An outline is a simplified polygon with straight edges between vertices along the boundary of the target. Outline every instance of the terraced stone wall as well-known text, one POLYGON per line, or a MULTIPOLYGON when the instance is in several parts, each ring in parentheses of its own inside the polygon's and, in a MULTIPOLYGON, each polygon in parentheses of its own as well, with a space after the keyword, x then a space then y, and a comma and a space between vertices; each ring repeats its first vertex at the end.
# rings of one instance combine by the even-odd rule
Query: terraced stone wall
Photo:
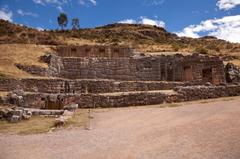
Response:
MULTIPOLYGON (((122 93, 117 93, 110 94, 112 93, 102 94, 57 94, 31 93, 27 93, 22 97, 23 101, 21 106, 28 107, 45 108, 49 108, 48 104, 51 103, 50 106, 55 105, 61 105, 61 106, 73 103, 79 104, 79 108, 92 108, 101 107, 105 108, 112 107, 138 106, 145 105, 149 105, 167 103, 174 103, 186 101, 191 101, 203 99, 209 99, 214 98, 236 96, 240 96, 240 85, 230 85, 228 86, 193 86, 181 87, 175 88, 175 92, 169 93, 165 93, 161 91, 140 92, 122 93)), ((13 99, 9 100, 13 102, 13 99)), ((15 103, 20 103, 19 101, 15 103)))
POLYGON ((99 93, 120 92, 139 91, 162 90, 167 90, 172 89, 177 86, 181 86, 190 85, 190 83, 176 82, 153 81, 152 82, 136 81, 126 81, 104 80, 77 80, 55 79, 8 79, 0 78, 0 91, 12 91, 17 89, 21 89, 26 92, 30 92, 51 93, 76 93, 74 94, 81 93, 99 93))

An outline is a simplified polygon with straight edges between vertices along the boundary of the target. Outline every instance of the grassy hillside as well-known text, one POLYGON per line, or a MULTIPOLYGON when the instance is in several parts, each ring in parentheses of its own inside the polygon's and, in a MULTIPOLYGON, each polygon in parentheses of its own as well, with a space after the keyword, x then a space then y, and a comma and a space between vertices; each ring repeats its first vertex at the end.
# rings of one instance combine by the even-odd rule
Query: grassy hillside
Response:
POLYGON ((47 64, 44 63, 39 60, 43 54, 52 52, 52 50, 50 46, 37 45, 33 44, 1 44, 0 47, 0 77, 20 77, 18 78, 27 77, 33 77, 33 75, 31 75, 23 71, 22 71, 15 66, 15 64, 19 64, 28 65, 30 66, 33 65, 41 67, 47 67, 47 64))
POLYGON ((81 45, 85 44, 92 45, 98 44, 99 45, 111 44, 118 45, 127 45, 134 48, 139 51, 146 52, 167 52, 171 51, 188 52, 198 52, 198 53, 214 55, 222 57, 226 61, 230 61, 240 66, 240 43, 232 43, 212 37, 205 37, 197 39, 183 37, 179 37, 175 34, 169 33, 163 28, 148 25, 134 24, 112 24, 100 27, 90 29, 68 30, 60 31, 62 30, 39 31, 35 29, 24 26, 14 24, 0 19, 0 76, 15 76, 19 77, 24 76, 30 76, 14 67, 16 63, 29 64, 35 63, 34 64, 42 66, 43 64, 38 61, 39 56, 47 52, 52 52, 51 48, 58 45, 81 45))

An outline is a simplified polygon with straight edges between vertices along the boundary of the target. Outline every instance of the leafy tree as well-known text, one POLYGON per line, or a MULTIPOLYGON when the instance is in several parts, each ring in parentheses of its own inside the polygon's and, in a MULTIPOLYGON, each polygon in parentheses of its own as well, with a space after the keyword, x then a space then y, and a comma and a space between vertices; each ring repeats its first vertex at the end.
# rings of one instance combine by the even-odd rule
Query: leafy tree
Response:
POLYGON ((67 26, 68 22, 68 19, 66 14, 64 13, 60 13, 60 14, 57 19, 58 21, 59 26, 62 28, 63 31, 63 28, 67 26))
POLYGON ((79 19, 77 18, 73 18, 72 21, 72 29, 74 30, 79 29, 80 25, 79 23, 79 19))

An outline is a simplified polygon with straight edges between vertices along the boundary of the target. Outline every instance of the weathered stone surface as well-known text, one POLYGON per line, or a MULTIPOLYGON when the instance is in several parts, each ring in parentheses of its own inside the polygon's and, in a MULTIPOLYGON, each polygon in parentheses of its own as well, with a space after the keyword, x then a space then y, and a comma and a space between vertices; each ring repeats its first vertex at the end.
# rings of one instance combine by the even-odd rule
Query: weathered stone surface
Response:
MULTIPOLYGON (((204 56, 196 54, 184 56, 179 54, 166 55, 162 54, 155 55, 136 53, 131 49, 123 47, 107 46, 77 46, 67 47, 64 46, 57 48, 57 54, 52 54, 42 58, 50 67, 44 70, 39 70, 35 67, 31 68, 19 66, 19 68, 31 73, 44 72, 46 75, 54 77, 62 77, 51 79, 12 79, 0 78, 0 91, 23 90, 19 93, 14 91, 4 100, 0 100, 2 102, 13 104, 21 107, 45 109, 59 109, 74 110, 78 107, 83 108, 108 107, 117 107, 141 105, 146 105, 177 102, 218 97, 239 95, 239 85, 231 86, 226 84, 223 61, 217 57, 204 56), (77 105, 70 105, 75 102, 77 105), (166 92, 175 92, 170 94, 166 92)), ((60 115, 64 112, 55 112, 47 110, 45 111, 33 110, 32 115, 60 115)), ((231 74, 230 78, 233 82, 237 73, 230 69, 229 74, 231 74), (230 72, 234 72, 234 79, 232 74, 230 72)))
POLYGON ((101 79, 97 80, 77 80, 55 79, 18 79, 20 80, 12 79, 0 79, 0 91, 10 91, 14 90, 13 86, 17 87, 21 87, 24 92, 29 92, 52 93, 105 93, 114 92, 135 91, 139 91, 162 90, 167 90, 172 89, 177 86, 192 85, 194 83, 186 82, 187 83, 182 82, 178 82, 156 81, 125 81, 105 80, 101 79))
POLYGON ((159 56, 149 56, 139 57, 131 56, 127 58, 74 58, 68 57, 60 58, 58 68, 60 73, 56 76, 73 79, 108 79, 123 80, 146 81, 194 81, 211 82, 217 85, 222 82, 225 82, 223 62, 218 58, 214 57, 202 56, 180 56, 182 55, 168 56, 163 55, 159 56))
POLYGON ((62 116, 61 116, 55 120, 54 126, 57 127, 64 126, 71 117, 72 119, 73 114, 74 113, 66 110, 65 110, 62 116))
POLYGON ((235 83, 233 82, 237 83, 235 82, 239 83, 240 81, 240 68, 239 68, 233 64, 232 63, 228 63, 225 68, 226 80, 228 83, 235 83))
POLYGON ((78 109, 78 104, 70 104, 63 107, 64 110, 72 111, 76 111, 74 110, 78 109))
POLYGON ((55 119, 54 127, 55 126, 56 127, 60 127, 65 125, 66 123, 66 119, 65 121, 64 117, 62 117, 55 119))
POLYGON ((221 82, 225 82, 224 71, 224 66, 222 60, 216 57, 204 56, 196 54, 185 56, 176 53, 175 55, 148 55, 140 56, 143 54, 134 52, 129 48, 110 46, 71 46, 73 47, 66 46, 62 46, 57 49, 57 55, 49 55, 46 61, 48 62, 49 68, 44 70, 36 67, 18 66, 21 69, 33 74, 45 75, 57 77, 61 77, 71 79, 110 79, 130 81, 193 81, 210 82, 216 85, 220 84, 221 82))
POLYGON ((31 115, 23 114, 22 119, 25 120, 29 120, 31 117, 31 115))
POLYGON ((17 115, 12 115, 14 116, 11 116, 9 120, 11 123, 15 123, 20 122, 22 118, 21 117, 17 115))

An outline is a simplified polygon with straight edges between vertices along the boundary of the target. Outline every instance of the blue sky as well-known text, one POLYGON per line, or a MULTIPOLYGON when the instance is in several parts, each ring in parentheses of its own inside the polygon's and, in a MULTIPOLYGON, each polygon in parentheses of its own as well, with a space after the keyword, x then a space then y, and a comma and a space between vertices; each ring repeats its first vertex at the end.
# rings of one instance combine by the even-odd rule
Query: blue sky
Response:
MULTIPOLYGON (((75 17, 80 19, 80 26, 83 28, 89 28, 117 22, 128 23, 141 23, 161 26, 166 28, 169 32, 174 32, 181 36, 197 37, 205 35, 212 35, 217 37, 223 39, 235 42, 240 42, 240 0, 118 0, 41 0, 0 0, 0 18, 9 20, 18 24, 22 24, 36 28, 53 29, 59 28, 56 19, 60 12, 65 12, 70 20, 75 17), (226 30, 223 34, 223 30, 226 30)), ((70 21, 68 27, 71 28, 70 21)))

